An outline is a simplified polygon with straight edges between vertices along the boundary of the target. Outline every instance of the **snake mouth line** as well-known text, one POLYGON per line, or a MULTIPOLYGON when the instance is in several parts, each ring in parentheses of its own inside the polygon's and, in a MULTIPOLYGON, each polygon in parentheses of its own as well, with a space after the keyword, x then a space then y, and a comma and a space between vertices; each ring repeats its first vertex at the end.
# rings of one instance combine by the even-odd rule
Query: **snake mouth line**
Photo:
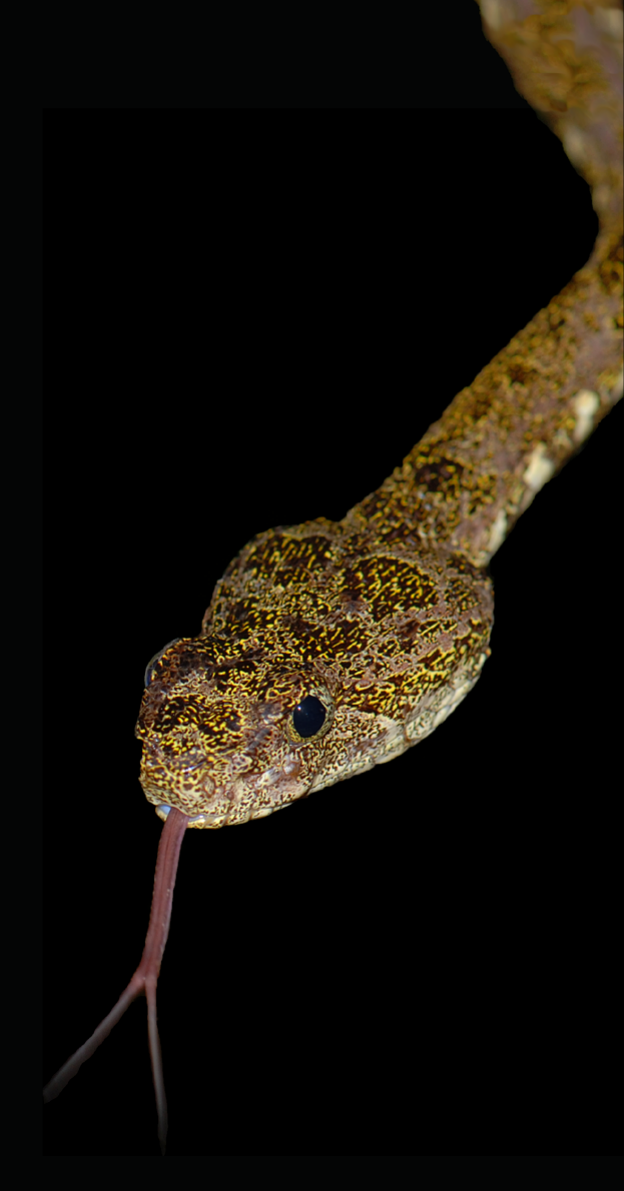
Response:
MULTIPOLYGON (((272 815, 275 811, 302 799, 306 799, 316 787, 316 783, 312 779, 305 788, 296 794, 266 805, 257 805, 244 807, 242 815, 235 798, 229 799, 229 806, 225 807, 222 802, 214 808, 213 812, 205 811, 192 815, 183 810, 188 820, 188 826, 213 827, 217 828, 233 823, 242 823, 272 815)), ((164 801, 157 803, 153 803, 155 811, 163 821, 167 819, 172 808, 170 804, 164 801)))
MULTIPOLYGON (((169 804, 161 803, 154 808, 161 818, 167 818, 172 808, 169 804)), ((206 814, 199 814, 194 816, 187 816, 190 825, 192 825, 205 822, 208 817, 206 814)))

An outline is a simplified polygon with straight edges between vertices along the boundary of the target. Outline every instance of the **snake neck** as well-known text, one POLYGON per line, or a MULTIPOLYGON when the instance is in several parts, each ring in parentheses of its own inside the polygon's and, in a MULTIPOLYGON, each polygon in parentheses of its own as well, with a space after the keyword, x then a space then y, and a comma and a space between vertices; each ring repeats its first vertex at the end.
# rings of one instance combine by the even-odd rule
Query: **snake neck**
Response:
POLYGON ((622 395, 621 331, 622 321, 622 234, 612 238, 552 301, 479 373, 472 385, 461 392, 383 484, 346 514, 344 526, 374 535, 380 542, 391 542, 402 536, 417 534, 425 545, 460 551, 477 567, 485 566, 544 484, 560 470, 622 395))
POLYGON ((341 524, 385 544, 416 535, 425 546, 459 551, 480 569, 485 566, 542 486, 560 470, 622 395, 622 329, 623 325, 621 9, 565 3, 536 6, 481 4, 486 34, 507 62, 517 87, 560 139, 570 160, 590 185, 600 228, 591 258, 556 297, 519 332, 454 400, 384 483, 349 512, 341 524), (526 17, 513 21, 514 8, 526 17))

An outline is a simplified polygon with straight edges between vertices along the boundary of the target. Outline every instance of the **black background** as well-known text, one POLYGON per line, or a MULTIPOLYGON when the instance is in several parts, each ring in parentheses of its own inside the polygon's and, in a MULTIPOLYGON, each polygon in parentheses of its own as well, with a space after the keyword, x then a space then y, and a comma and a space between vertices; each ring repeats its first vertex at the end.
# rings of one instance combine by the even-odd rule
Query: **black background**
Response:
MULTIPOLYGON (((140 748, 133 735, 146 661, 169 639, 198 632, 214 583, 237 550, 257 531, 322 515, 337 518, 382 481, 452 398, 587 259, 596 229, 587 190, 544 125, 521 104, 489 48, 475 66, 480 89, 489 68, 493 101, 511 110, 418 112, 390 129, 377 115, 362 125, 265 129, 127 116, 94 126, 85 138, 49 120, 47 366, 54 392, 55 453, 47 519, 54 560, 49 572, 44 974, 44 1075, 47 1080, 115 1002, 141 955, 161 824, 137 784, 140 748)), ((169 1154, 350 1151, 608 1153, 620 1120, 613 1056, 619 1044, 619 896, 615 888, 619 815, 618 682, 621 671, 621 407, 528 511, 492 564, 497 603, 492 655, 474 692, 434 735, 396 761, 242 828, 186 833, 159 989, 159 1017, 170 1114, 169 1154)), ((46 1154, 158 1154, 155 1114, 142 999, 44 1116, 46 1154)))

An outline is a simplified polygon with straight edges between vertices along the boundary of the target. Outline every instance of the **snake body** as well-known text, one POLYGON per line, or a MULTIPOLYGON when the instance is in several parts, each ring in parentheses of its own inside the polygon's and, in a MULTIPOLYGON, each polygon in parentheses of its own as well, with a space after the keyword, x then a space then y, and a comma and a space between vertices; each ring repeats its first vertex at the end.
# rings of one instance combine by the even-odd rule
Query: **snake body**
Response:
POLYGON ((486 29, 533 105, 545 115, 570 157, 589 180, 601 228, 590 260, 563 289, 456 398, 387 480, 336 523, 321 518, 293 527, 278 527, 256 537, 235 557, 216 587, 198 637, 175 640, 151 662, 136 732, 143 744, 140 782, 162 819, 173 806, 189 817, 191 827, 217 827, 262 817, 300 797, 390 760, 428 735, 456 708, 477 681, 489 652, 494 596, 486 565, 540 489, 573 454, 622 395, 622 128, 618 9, 551 4, 518 20, 509 20, 507 6, 483 5, 486 29))
MULTIPOLYGON (((590 261, 457 397, 383 484, 335 523, 324 518, 262 532, 243 548, 218 582, 198 636, 179 639, 164 648, 150 663, 136 732, 143 745, 140 777, 145 794, 169 829, 213 828, 263 817, 301 797, 390 760, 426 737, 451 714, 475 684, 488 657, 494 600, 487 564, 543 485, 571 458, 622 394, 622 164, 621 9, 604 5, 483 1, 486 34, 507 61, 518 87, 551 124, 573 162, 589 181, 601 228, 590 261)), ((45 1097, 53 1100, 112 1028, 134 996, 151 981, 151 1048, 163 1150, 166 1131, 163 1078, 155 1025, 155 987, 166 928, 107 1018, 47 1085, 45 1097)), ((155 883, 159 894, 150 927, 169 914, 176 860, 155 883)), ((186 1005, 185 1028, 207 1028, 204 1000, 186 1005)), ((221 972, 215 1013, 230 1015, 221 972)))

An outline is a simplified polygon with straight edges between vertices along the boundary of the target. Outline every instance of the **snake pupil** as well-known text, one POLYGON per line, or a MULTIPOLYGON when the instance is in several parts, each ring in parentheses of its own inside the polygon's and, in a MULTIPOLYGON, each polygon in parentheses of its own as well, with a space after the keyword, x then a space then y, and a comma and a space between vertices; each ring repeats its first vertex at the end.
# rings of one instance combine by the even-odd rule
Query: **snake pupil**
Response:
POLYGON ((299 736, 306 738, 313 736, 319 732, 325 720, 326 711, 320 700, 316 696, 310 695, 302 700, 293 711, 293 725, 299 736))

